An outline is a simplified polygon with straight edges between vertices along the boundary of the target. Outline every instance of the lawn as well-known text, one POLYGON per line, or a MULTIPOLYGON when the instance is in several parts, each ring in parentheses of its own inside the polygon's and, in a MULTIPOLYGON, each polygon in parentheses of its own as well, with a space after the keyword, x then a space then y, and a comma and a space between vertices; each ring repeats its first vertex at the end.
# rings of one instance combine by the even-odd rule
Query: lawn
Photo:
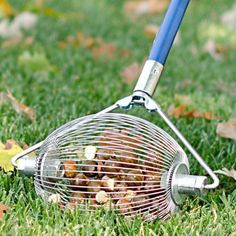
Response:
MULTIPOLYGON (((34 41, 31 45, 23 43, 8 47, 2 47, 0 51, 0 92, 10 90, 18 100, 35 109, 37 117, 33 122, 16 113, 8 104, 0 106, 0 140, 14 139, 20 144, 25 143, 32 145, 46 138, 48 134, 61 125, 73 119, 99 111, 132 92, 135 82, 126 84, 121 74, 124 68, 136 61, 141 64, 148 55, 152 41, 144 33, 144 29, 147 24, 160 24, 164 13, 150 15, 133 20, 125 14, 123 7, 125 0, 89 0, 85 1, 69 0, 47 0, 42 11, 32 1, 10 1, 17 11, 30 10, 38 14, 38 21, 35 27, 24 34, 28 37, 33 37, 34 41), (79 45, 72 45, 65 40, 69 36, 75 37, 78 32, 94 38, 99 38, 116 45, 117 51, 112 58, 94 57, 90 48, 79 45), (43 57, 41 66, 29 65, 24 60, 24 52, 43 57), (121 50, 130 52, 129 57, 119 56, 121 50), (63 42, 67 45, 63 46, 59 42, 63 42)), ((11 206, 0 222, 0 235, 236 235, 236 197, 235 180, 220 176, 221 183, 217 189, 199 197, 189 197, 181 207, 178 213, 166 221, 156 220, 150 223, 144 223, 139 219, 128 221, 110 212, 99 212, 92 214, 66 211, 62 212, 57 205, 46 203, 36 196, 33 183, 33 178, 21 177, 16 173, 10 172, 6 173, 0 172, 0 202, 11 206)), ((230 35, 211 35, 210 26, 221 27, 220 18, 222 14, 233 6, 234 0, 218 1, 198 1, 192 0, 180 30, 181 40, 172 50, 167 61, 164 73, 154 96, 163 109, 167 110, 170 105, 179 103, 174 98, 176 94, 187 96, 191 99, 191 108, 212 112, 223 121, 236 117, 236 90, 235 73, 236 49, 235 32, 230 35), (204 45, 211 36, 225 49, 220 60, 215 59, 203 50, 204 45)), ((236 169, 235 142, 216 135, 217 120, 172 117, 171 119, 214 170, 223 168, 236 169)), ((174 136, 157 115, 151 114, 139 109, 125 112, 146 118, 169 132, 174 136)), ((188 152, 192 174, 206 174, 201 168, 188 152)))

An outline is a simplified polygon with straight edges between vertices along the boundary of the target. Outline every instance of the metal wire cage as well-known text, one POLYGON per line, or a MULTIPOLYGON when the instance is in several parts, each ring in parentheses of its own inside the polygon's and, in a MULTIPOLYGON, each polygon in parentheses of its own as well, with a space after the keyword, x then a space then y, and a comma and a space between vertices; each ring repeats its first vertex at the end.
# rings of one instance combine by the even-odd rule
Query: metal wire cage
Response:
POLYGON ((44 198, 48 198, 53 194, 58 194, 60 197, 60 202, 64 207, 73 209, 77 204, 81 210, 93 211, 100 207, 107 209, 114 209, 121 214, 127 217, 141 216, 148 221, 157 218, 165 219, 174 211, 177 206, 173 201, 171 195, 171 186, 173 167, 176 163, 185 163, 188 167, 188 161, 185 153, 175 140, 162 129, 147 121, 134 116, 116 113, 105 113, 107 114, 92 115, 77 119, 61 127, 49 135, 41 147, 36 164, 35 182, 36 192, 44 198))

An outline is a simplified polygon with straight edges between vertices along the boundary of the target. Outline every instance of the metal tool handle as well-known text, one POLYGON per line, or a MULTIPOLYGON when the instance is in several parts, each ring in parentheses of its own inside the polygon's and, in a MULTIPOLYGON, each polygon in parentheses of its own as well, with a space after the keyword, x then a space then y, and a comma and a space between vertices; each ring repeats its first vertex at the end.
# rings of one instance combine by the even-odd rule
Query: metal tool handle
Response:
POLYGON ((149 59, 158 62, 163 65, 165 64, 168 55, 176 35, 181 23, 188 5, 190 0, 172 0, 169 6, 165 16, 159 32, 157 34, 152 47, 149 57, 149 59))
POLYGON ((188 5, 190 0, 172 0, 167 11, 160 29, 156 36, 148 59, 145 64, 141 74, 137 83, 135 87, 134 92, 138 91, 142 91, 146 93, 152 97, 156 89, 157 85, 159 81, 168 55, 174 40, 177 32, 179 28, 188 5))

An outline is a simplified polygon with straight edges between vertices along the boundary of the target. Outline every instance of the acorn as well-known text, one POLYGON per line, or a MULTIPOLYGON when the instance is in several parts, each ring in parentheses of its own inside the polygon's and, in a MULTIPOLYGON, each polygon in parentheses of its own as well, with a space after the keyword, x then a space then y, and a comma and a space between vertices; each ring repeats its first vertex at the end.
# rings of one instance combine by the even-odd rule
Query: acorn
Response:
POLYGON ((115 154, 112 150, 108 149, 100 148, 102 149, 98 149, 96 157, 98 158, 96 159, 102 160, 106 160, 115 158, 115 154))
POLYGON ((95 158, 97 149, 95 146, 90 146, 92 145, 88 146, 85 148, 84 155, 87 160, 93 160, 95 158))
POLYGON ((162 166, 160 162, 161 158, 160 152, 159 154, 157 151, 151 150, 153 151, 149 151, 147 159, 148 162, 145 162, 146 168, 146 170, 153 171, 156 169, 157 169, 161 166, 162 166))
POLYGON ((132 148, 125 147, 125 150, 123 147, 119 147, 115 152, 117 155, 116 154, 116 159, 121 162, 123 162, 122 165, 124 167, 133 167, 135 166, 131 164, 135 163, 134 164, 138 163, 138 157, 137 153, 134 153, 134 150, 130 149, 132 148))
POLYGON ((145 177, 145 184, 144 189, 149 190, 160 189, 160 187, 161 175, 157 173, 156 174, 152 173, 148 173, 148 175, 149 176, 145 177))
POLYGON ((108 200, 108 195, 105 191, 101 190, 103 191, 99 191, 96 195, 95 198, 98 203, 102 204, 107 202, 108 200))
POLYGON ((131 136, 129 131, 125 129, 124 128, 121 132, 122 138, 121 136, 122 143, 124 146, 129 147, 132 149, 142 148, 143 143, 142 136, 138 135, 137 135, 134 137, 131 136))
POLYGON ((102 186, 106 188, 106 190, 110 191, 114 191, 115 181, 115 179, 113 178, 111 178, 106 175, 101 179, 102 181, 102 186))
POLYGON ((116 184, 114 188, 114 193, 113 191, 111 195, 113 199, 118 200, 124 197, 126 193, 127 189, 127 185, 124 183, 118 183, 120 184, 116 184))
POLYGON ((97 174, 100 179, 103 175, 102 171, 103 163, 104 162, 98 161, 97 162, 97 174))
POLYGON ((128 170, 125 171, 124 169, 120 169, 120 170, 117 175, 116 178, 120 180, 125 181, 126 179, 127 173, 126 175, 127 171, 128 170))
POLYGON ((111 159, 111 161, 108 161, 103 164, 102 169, 103 172, 107 172, 105 173, 104 174, 110 177, 115 177, 118 172, 119 172, 120 168, 120 167, 119 163, 115 162, 114 163, 111 159))
POLYGON ((97 167, 97 162, 95 161, 87 160, 83 163, 84 165, 82 167, 82 171, 86 171, 84 173, 84 175, 91 177, 89 176, 95 176, 97 173, 96 169, 97 167))
POLYGON ((133 210, 137 210, 141 209, 140 210, 144 209, 144 211, 147 211, 147 208, 150 207, 151 207, 151 203, 152 202, 148 201, 148 197, 143 195, 143 194, 140 193, 140 194, 134 197, 133 197, 131 201, 133 206, 133 210))
POLYGON ((126 176, 126 180, 130 182, 127 182, 127 185, 131 186, 135 186, 142 185, 144 180, 144 178, 143 174, 141 170, 132 170, 126 173, 130 174, 126 176))
POLYGON ((65 169, 64 176, 67 178, 74 178, 76 176, 77 172, 77 167, 76 162, 71 160, 66 160, 68 161, 64 161, 64 171, 65 169))
POLYGON ((95 194, 98 193, 101 189, 101 182, 99 181, 89 181, 88 185, 87 190, 91 196, 97 195, 95 194))
POLYGON ((89 178, 87 177, 82 173, 78 173, 79 174, 76 174, 74 182, 73 180, 73 185, 75 185, 79 187, 82 186, 87 186, 89 181, 89 178))
POLYGON ((125 198, 127 199, 131 199, 132 200, 137 194, 135 191, 131 190, 127 190, 125 194, 125 198))
POLYGON ((128 199, 119 199, 116 204, 116 206, 121 214, 123 214, 127 215, 127 213, 129 213, 132 208, 131 209, 132 205, 132 204, 130 200, 128 199))
POLYGON ((70 199, 70 203, 79 204, 77 205, 84 203, 85 203, 85 195, 86 197, 85 193, 79 192, 73 192, 71 195, 70 199))
POLYGON ((119 130, 117 130, 113 128, 108 128, 106 129, 101 133, 99 139, 98 137, 99 145, 102 146, 111 146, 111 142, 113 142, 112 146, 113 145, 116 146, 116 145, 121 143, 119 139, 119 130))

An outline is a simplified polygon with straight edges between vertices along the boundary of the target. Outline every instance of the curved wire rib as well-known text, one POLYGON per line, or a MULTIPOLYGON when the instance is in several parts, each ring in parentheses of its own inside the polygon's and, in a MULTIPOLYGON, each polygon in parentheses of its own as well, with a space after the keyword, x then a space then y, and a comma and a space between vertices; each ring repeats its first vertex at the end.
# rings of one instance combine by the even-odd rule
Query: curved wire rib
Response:
POLYGON ((85 210, 92 211, 99 207, 103 207, 107 208, 109 204, 121 214, 127 217, 139 216, 143 217, 147 221, 158 217, 164 219, 168 217, 171 213, 173 204, 171 197, 167 176, 176 156, 181 156, 186 157, 185 153, 175 140, 163 130, 149 122, 140 118, 128 115, 116 113, 105 113, 107 114, 92 115, 72 121, 53 132, 45 141, 41 147, 37 163, 35 177, 35 184, 36 192, 45 198, 49 197, 53 194, 60 194, 61 203, 65 208, 69 208, 77 206, 85 210))

